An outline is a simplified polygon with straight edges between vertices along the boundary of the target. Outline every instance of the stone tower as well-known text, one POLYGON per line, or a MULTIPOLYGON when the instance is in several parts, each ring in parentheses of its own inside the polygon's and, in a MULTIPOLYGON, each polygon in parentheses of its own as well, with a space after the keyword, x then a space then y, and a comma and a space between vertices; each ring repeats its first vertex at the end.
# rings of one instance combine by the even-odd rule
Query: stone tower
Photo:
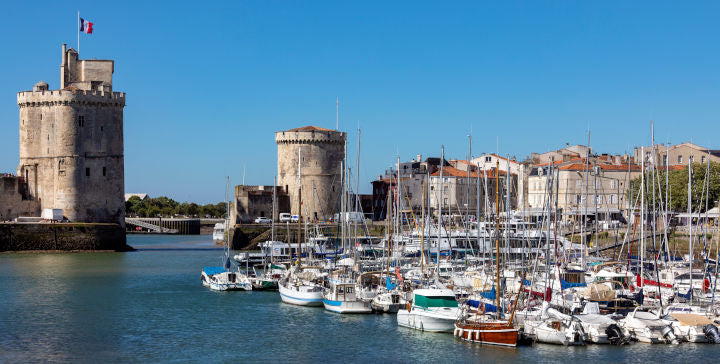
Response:
POLYGON ((291 213, 301 215, 305 219, 316 220, 332 218, 334 214, 338 213, 341 190, 342 163, 345 151, 346 133, 314 126, 307 126, 284 131, 276 132, 276 140, 278 147, 278 184, 286 189, 290 197, 291 213), (302 198, 302 211, 298 212, 298 150, 301 150, 302 198))
POLYGON ((62 44, 62 51, 60 90, 50 90, 46 82, 36 83, 32 91, 19 92, 17 96, 20 124, 20 161, 17 173, 26 181, 31 198, 39 200, 41 208, 62 209, 65 217, 72 221, 85 222, 112 222, 124 226, 124 182, 123 109, 125 105, 125 93, 112 92, 112 77, 115 63, 111 60, 79 60, 77 51, 62 44))

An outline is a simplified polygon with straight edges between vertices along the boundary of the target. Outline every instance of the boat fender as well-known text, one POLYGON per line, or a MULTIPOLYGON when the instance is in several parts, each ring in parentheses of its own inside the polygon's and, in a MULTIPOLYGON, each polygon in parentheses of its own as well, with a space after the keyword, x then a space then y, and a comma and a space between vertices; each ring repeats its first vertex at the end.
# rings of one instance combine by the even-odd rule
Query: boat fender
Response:
POLYGON ((411 303, 409 302, 406 303, 406 308, 409 313, 411 310, 411 303))
POLYGON ((711 324, 708 324, 703 328, 703 332, 708 340, 708 342, 718 344, 720 343, 720 332, 719 334, 718 329, 715 325, 711 324))

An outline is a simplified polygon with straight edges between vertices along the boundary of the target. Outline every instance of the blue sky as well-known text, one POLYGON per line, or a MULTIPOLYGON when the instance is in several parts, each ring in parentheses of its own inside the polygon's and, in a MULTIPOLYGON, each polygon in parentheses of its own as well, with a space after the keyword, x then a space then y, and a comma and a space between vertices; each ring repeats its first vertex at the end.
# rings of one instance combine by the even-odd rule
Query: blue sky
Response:
POLYGON ((335 97, 341 97, 340 128, 348 132, 353 167, 358 127, 362 128, 361 192, 370 192, 370 182, 400 156, 404 161, 418 154, 439 156, 442 143, 449 158, 464 158, 467 153, 467 134, 473 133, 473 153, 494 152, 523 158, 533 152, 559 148, 566 143, 585 143, 588 126, 592 133, 591 143, 597 152, 622 153, 649 141, 649 120, 655 120, 657 141, 678 143, 688 141, 718 149, 720 78, 718 2, 618 1, 503 1, 483 2, 301 1, 159 2, 39 1, 4 3, 0 18, 0 33, 5 51, 0 59, 0 171, 14 172, 18 162, 18 111, 15 95, 41 79, 58 88, 61 43, 76 46, 76 11, 95 24, 93 35, 81 35, 80 58, 115 59, 114 90, 127 92, 124 127, 126 191, 205 203, 223 200, 226 174, 233 184, 241 184, 245 167, 247 184, 271 184, 276 170, 275 131, 307 125, 335 128, 335 97))

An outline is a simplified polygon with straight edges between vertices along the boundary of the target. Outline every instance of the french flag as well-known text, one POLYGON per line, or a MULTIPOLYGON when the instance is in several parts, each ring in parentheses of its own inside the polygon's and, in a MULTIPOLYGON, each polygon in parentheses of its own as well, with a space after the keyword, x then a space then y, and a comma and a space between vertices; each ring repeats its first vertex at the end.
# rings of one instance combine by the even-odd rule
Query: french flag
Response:
POLYGON ((93 23, 86 20, 82 18, 80 18, 80 32, 83 32, 87 34, 92 34, 93 30, 93 23))

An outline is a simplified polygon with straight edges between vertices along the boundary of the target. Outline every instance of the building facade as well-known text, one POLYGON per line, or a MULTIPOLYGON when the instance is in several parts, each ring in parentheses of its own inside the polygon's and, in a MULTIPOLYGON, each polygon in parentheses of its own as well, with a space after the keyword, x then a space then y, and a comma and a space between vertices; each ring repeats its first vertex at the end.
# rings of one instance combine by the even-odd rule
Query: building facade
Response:
POLYGON ((552 166, 552 175, 548 176, 551 167, 545 166, 536 166, 532 168, 528 180, 528 204, 529 210, 541 213, 548 210, 549 196, 549 190, 553 195, 553 205, 551 209, 557 204, 557 208, 561 210, 565 219, 578 221, 586 219, 596 219, 604 221, 623 221, 629 217, 627 195, 628 185, 631 180, 639 176, 641 172, 640 166, 632 164, 606 164, 594 159, 587 165, 584 160, 552 166), (547 187, 550 182, 552 188, 547 187))
POLYGON ((651 146, 640 148, 635 146, 634 151, 635 160, 639 162, 642 153, 646 164, 654 164, 658 166, 665 166, 682 165, 687 166, 689 160, 694 163, 704 163, 709 160, 713 162, 720 162, 720 150, 713 150, 688 142, 675 145, 666 145, 658 144, 651 146))

